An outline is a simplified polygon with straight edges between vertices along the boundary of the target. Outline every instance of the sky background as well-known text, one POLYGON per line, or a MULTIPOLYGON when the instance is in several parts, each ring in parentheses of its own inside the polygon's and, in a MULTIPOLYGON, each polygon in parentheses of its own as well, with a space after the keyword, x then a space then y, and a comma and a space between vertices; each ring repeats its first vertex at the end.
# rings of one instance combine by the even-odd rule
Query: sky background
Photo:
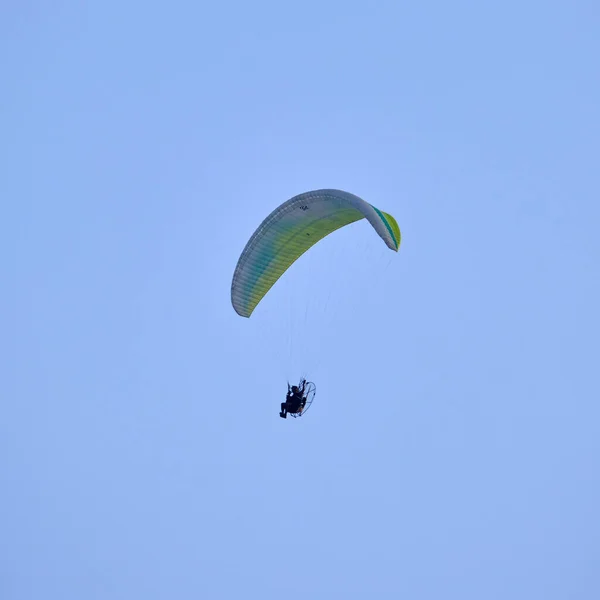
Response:
POLYGON ((235 599, 588 600, 600 597, 600 452, 599 363, 600 81, 600 7, 591 1, 419 2, 152 2, 107 0, 93 3, 7 0, 0 5, 1 132, 0 345, 0 596, 4 600, 235 599), (235 263, 251 233, 276 206, 298 193, 324 187, 348 190, 396 217, 404 236, 399 254, 391 253, 364 220, 338 232, 296 264, 249 320, 235 314, 228 295, 235 263), (304 418, 281 420, 278 414, 288 378, 305 371, 318 387, 315 402, 304 418))

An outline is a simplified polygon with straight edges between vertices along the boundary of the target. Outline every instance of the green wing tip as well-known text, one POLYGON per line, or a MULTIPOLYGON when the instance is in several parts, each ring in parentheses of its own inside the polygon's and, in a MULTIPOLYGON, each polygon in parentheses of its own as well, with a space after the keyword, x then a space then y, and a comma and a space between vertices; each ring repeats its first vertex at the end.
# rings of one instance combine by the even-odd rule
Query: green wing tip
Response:
POLYGON ((396 249, 398 252, 401 242, 401 232, 398 224, 396 220, 393 216, 388 213, 381 211, 381 212, 385 217, 393 233, 394 238, 396 243, 396 249))

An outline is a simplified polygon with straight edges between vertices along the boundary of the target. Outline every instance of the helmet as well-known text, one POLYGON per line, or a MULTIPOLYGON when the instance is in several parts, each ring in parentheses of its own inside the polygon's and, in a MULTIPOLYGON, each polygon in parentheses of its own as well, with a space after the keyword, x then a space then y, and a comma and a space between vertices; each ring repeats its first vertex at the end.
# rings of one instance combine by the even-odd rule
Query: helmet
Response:
POLYGON ((298 386, 294 386, 296 385, 292 386, 292 388, 291 388, 293 392, 298 392, 299 389, 298 386))

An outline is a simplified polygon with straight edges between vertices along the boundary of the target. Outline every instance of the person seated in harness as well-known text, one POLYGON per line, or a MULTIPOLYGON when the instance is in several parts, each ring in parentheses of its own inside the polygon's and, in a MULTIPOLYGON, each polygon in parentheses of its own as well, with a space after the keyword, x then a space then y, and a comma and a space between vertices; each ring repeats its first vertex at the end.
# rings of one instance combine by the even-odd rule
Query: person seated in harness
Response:
POLYGON ((290 387, 288 383, 288 391, 285 402, 281 404, 280 418, 287 418, 287 413, 291 413, 294 414, 302 412, 306 403, 306 398, 304 394, 305 393, 306 381, 302 379, 300 387, 294 385, 290 387))

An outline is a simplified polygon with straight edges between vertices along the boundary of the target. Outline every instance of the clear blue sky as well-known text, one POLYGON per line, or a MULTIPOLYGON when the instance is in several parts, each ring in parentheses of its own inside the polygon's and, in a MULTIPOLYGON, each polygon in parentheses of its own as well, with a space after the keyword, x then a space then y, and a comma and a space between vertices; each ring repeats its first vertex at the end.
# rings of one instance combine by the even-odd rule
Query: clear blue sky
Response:
POLYGON ((4 600, 234 599, 587 600, 600 597, 600 460, 599 355, 600 87, 598 74, 600 7, 593 1, 421 2, 230 2, 9 2, 0 7, 2 272, 0 359, 0 597, 4 600), (231 276, 247 238, 273 208, 297 193, 323 187, 344 188, 396 216, 404 236, 401 251, 391 254, 364 221, 339 232, 294 268, 250 321, 236 316, 229 301, 231 276), (315 404, 301 420, 278 418, 288 375, 306 368, 318 387, 315 404))

